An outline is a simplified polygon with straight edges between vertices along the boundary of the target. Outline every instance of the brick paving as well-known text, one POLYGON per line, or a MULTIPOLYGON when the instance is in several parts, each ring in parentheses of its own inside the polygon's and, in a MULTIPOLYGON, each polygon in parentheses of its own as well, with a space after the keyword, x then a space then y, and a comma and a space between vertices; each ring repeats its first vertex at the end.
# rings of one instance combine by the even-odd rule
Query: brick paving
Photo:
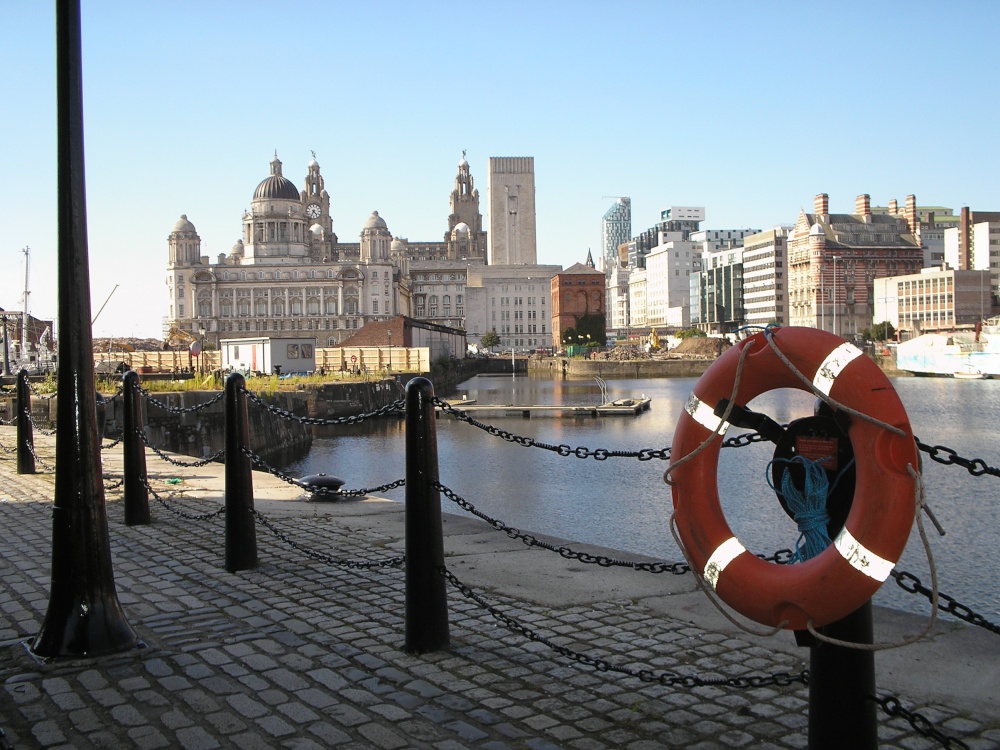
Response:
MULTIPOLYGON (((749 689, 668 687, 582 666, 510 630, 454 588, 449 589, 450 649, 418 656, 403 651, 404 574, 401 568, 352 569, 315 562, 258 527, 259 568, 230 575, 223 567, 224 520, 188 521, 153 503, 151 526, 125 527, 119 490, 108 490, 108 515, 118 595, 127 619, 143 639, 144 648, 105 657, 39 663, 24 646, 39 630, 48 603, 53 475, 17 475, 13 454, 0 453, 0 730, 0 748, 314 748, 506 748, 647 749, 656 748, 806 748, 809 689, 800 684, 749 689)), ((709 677, 796 672, 808 666, 808 652, 702 627, 684 618, 668 619, 645 599, 610 595, 550 606, 513 596, 500 584, 482 593, 498 608, 559 645, 619 664, 709 677)), ((308 510, 269 515, 297 544, 342 558, 376 560, 401 555, 400 525, 396 508, 378 523, 299 503, 308 510)), ((900 689, 904 704, 929 716, 939 728, 976 749, 1000 747, 1000 709, 988 715, 955 699, 914 702, 900 689)), ((881 747, 914 750, 939 746, 902 721, 878 714, 881 747)), ((191 493, 174 502, 192 514, 218 508, 219 499, 191 493)), ((491 559, 456 555, 454 567, 462 580, 491 559)), ((558 556, 526 551, 539 566, 566 566, 558 556)), ((40 456, 54 463, 53 439, 36 438, 40 456)), ((0 446, 14 445, 13 428, 0 426, 0 446)), ((596 574, 586 570, 570 574, 585 579, 596 574)))

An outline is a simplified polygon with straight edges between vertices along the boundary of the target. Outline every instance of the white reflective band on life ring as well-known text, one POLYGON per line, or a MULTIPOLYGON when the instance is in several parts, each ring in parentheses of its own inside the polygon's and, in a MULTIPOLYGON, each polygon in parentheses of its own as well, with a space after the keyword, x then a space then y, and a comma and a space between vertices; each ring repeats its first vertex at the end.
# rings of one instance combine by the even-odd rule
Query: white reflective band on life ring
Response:
POLYGON ((894 566, 893 562, 882 558, 872 552, 865 547, 844 527, 834 541, 834 546, 843 558, 853 567, 871 578, 880 582, 884 582, 890 574, 894 566))
POLYGON ((827 397, 836 378, 848 364, 862 354, 861 350, 849 343, 845 342, 829 353, 817 370, 812 384, 827 397))
POLYGON ((715 590, 719 579, 726 566, 746 550, 736 537, 731 537, 716 548, 708 560, 703 573, 703 579, 715 590))
POLYGON ((689 397, 685 405, 685 409, 692 418, 711 432, 716 432, 718 427, 718 435, 724 435, 730 425, 716 416, 712 407, 702 402, 693 392, 689 397))

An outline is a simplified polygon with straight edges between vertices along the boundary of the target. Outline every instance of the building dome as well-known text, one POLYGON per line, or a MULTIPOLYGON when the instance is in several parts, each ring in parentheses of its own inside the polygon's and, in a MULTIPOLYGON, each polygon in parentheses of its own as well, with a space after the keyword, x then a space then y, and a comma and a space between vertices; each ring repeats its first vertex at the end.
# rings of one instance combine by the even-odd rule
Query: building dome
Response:
POLYGON ((244 254, 244 244, 242 240, 238 240, 232 247, 230 255, 234 257, 242 257, 244 254))
POLYGON ((173 233, 183 232, 196 233, 196 228, 188 219, 186 215, 181 215, 179 219, 173 227, 172 232, 173 233))
POLYGON ((467 239, 470 235, 470 228, 465 222, 461 222, 455 225, 453 232, 456 239, 467 239))
POLYGON ((810 237, 818 236, 819 237, 825 237, 825 233, 823 227, 818 223, 812 224, 809 234, 810 237))
POLYGON ((368 230, 370 229, 374 230, 375 229, 387 230, 387 224, 379 215, 377 211, 373 211, 372 215, 369 218, 364 225, 364 229, 368 230))
POLYGON ((275 157, 271 163, 271 174, 258 185, 254 194, 254 199, 277 199, 298 201, 300 197, 299 192, 293 183, 282 175, 282 164, 275 152, 275 157))
POLYGON ((399 255, 404 253, 406 249, 406 242, 398 237, 394 237, 390 244, 391 252, 395 255, 399 255))
POLYGON ((280 175, 272 175, 262 181, 257 187, 254 194, 254 199, 268 199, 299 200, 300 196, 298 190, 291 181, 279 174, 280 175))
POLYGON ((315 236, 319 237, 323 234, 324 230, 321 224, 315 223, 309 227, 309 231, 315 236))
POLYGON ((461 169, 465 168, 469 166, 468 162, 465 157, 465 152, 463 152, 463 155, 458 165, 459 168, 461 169))

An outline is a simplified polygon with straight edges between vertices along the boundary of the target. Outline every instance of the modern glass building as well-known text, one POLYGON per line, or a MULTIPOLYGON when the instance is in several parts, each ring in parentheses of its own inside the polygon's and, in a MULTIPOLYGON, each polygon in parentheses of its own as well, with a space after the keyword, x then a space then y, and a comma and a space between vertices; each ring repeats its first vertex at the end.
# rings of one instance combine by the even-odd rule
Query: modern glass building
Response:
POLYGON ((618 247, 631 239, 631 197, 619 197, 604 215, 601 222, 602 236, 601 269, 606 273, 615 266, 618 255, 618 247))

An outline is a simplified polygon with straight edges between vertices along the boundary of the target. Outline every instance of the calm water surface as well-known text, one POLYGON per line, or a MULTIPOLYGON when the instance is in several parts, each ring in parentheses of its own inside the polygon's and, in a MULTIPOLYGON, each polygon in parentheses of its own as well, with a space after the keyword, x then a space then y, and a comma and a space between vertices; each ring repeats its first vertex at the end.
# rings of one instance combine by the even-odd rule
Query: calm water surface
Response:
MULTIPOLYGON (((662 476, 668 462, 615 458, 602 461, 559 456, 549 451, 512 444, 450 417, 437 422, 441 482, 488 514, 518 528, 670 560, 681 559, 668 527, 672 499, 662 476)), ((970 476, 965 469, 937 464, 922 454, 929 504, 948 534, 931 538, 941 589, 995 622, 1000 618, 1000 566, 993 551, 1000 542, 1000 478, 970 476)), ((476 417, 506 430, 547 443, 615 450, 661 449, 670 446, 676 420, 697 379, 608 380, 608 398, 650 396, 653 408, 637 417, 577 418, 530 418, 476 417)), ((995 417, 1000 411, 1000 380, 962 381, 932 378, 901 378, 892 380, 908 412, 915 433, 924 443, 948 446, 965 458, 983 458, 989 466, 1000 466, 995 417)), ((729 524, 748 550, 767 553, 794 545, 798 533, 764 480, 774 446, 757 445, 721 451, 719 487, 729 524)), ((337 437, 316 439, 308 456, 287 468, 295 476, 324 471, 344 478, 351 489, 384 484, 404 476, 403 420, 381 420, 338 429, 337 437)), ((537 404, 596 405, 602 394, 595 381, 506 376, 478 376, 459 386, 458 394, 485 404, 537 404)), ((812 413, 813 396, 800 391, 781 389, 757 398, 751 405, 783 424, 812 413)), ((890 580, 876 596, 877 603, 926 614, 925 600, 902 591, 890 580)), ((915 530, 897 568, 912 572, 930 587, 928 564, 915 530)), ((465 512, 443 497, 445 512, 465 512)), ((385 494, 401 502, 404 489, 385 494)))

